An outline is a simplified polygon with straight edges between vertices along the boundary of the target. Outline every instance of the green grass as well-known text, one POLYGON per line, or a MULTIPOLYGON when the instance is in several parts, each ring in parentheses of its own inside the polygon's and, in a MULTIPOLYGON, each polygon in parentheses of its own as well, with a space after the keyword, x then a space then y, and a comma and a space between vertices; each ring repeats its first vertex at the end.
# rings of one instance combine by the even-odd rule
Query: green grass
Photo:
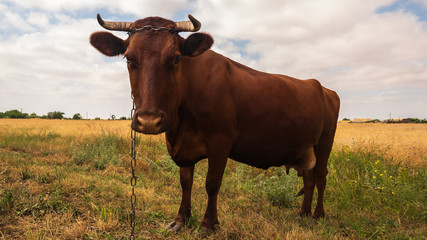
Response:
MULTIPOLYGON (((221 228, 209 238, 214 239, 413 239, 424 239, 427 231, 427 169, 393 164, 379 152, 362 149, 354 151, 344 147, 333 151, 329 163, 329 172, 325 198, 326 218, 316 221, 309 218, 295 217, 303 198, 294 198, 302 186, 302 181, 293 170, 287 175, 284 168, 271 168, 266 171, 250 167, 230 160, 226 168, 218 202, 221 228)), ((129 235, 130 185, 129 140, 107 132, 100 132, 97 136, 81 138, 44 131, 30 135, 23 131, 0 133, 0 239, 116 239, 129 235)), ((169 157, 164 143, 145 137, 137 136, 137 185, 135 190, 137 195, 136 232, 138 239, 198 239, 198 229, 205 210, 207 199, 204 184, 207 171, 207 160, 196 165, 193 188, 192 215, 185 229, 176 235, 163 230, 174 217, 178 210, 181 196, 179 180, 179 169, 169 157)))
POLYGON ((73 162, 77 165, 81 165, 92 164, 95 169, 102 170, 106 169, 107 165, 117 165, 120 152, 125 155, 128 148, 126 144, 124 139, 102 131, 102 134, 94 139, 86 139, 82 142, 77 142, 76 145, 71 145, 72 158, 73 162))
POLYGON ((427 182, 426 169, 413 169, 408 166, 402 166, 390 164, 382 156, 368 152, 352 152, 345 148, 332 153, 329 166, 330 171, 327 192, 328 197, 326 203, 330 210, 334 209, 333 218, 339 219, 342 231, 350 236, 356 236, 364 238, 396 238, 400 239, 421 238, 425 234, 426 228, 427 182))

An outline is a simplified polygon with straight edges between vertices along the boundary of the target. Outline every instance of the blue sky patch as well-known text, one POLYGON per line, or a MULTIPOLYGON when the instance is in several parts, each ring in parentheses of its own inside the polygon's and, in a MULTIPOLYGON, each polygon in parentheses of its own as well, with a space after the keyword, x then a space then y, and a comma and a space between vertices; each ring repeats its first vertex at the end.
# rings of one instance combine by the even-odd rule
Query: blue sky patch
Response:
POLYGON ((404 12, 408 12, 412 14, 417 16, 421 21, 427 21, 427 6, 417 2, 406 0, 400 0, 396 1, 390 5, 382 7, 377 10, 377 13, 380 13, 393 12, 401 10, 404 12))

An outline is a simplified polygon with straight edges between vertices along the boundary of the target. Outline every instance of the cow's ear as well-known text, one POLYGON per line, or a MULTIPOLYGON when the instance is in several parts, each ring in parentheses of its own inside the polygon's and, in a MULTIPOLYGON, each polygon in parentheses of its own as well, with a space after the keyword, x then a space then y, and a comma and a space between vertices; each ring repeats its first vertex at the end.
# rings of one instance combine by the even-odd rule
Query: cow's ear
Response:
POLYGON ((182 47, 181 52, 183 55, 188 56, 194 57, 199 55, 210 49, 214 41, 212 37, 208 34, 204 33, 195 33, 191 35, 190 35, 185 41, 182 47))
POLYGON ((90 37, 90 43, 97 49, 102 53, 108 56, 116 56, 120 54, 122 54, 126 51, 126 47, 124 42, 125 41, 121 39, 108 32, 94 32, 90 37))

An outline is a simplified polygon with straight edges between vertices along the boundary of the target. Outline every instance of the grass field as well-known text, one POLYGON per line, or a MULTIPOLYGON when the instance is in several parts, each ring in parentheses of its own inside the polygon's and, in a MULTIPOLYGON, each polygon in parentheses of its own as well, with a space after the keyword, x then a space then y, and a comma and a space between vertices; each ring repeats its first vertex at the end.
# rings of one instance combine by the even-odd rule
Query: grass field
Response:
MULTIPOLYGON (((228 162, 219 198, 219 220, 222 227, 208 239, 426 239, 427 233, 427 124, 339 124, 334 148, 329 161, 329 171, 325 202, 326 218, 316 221, 309 218, 295 217, 303 199, 294 197, 303 184, 293 171, 287 176, 283 168, 274 168, 264 171, 231 161, 228 162)), ((42 120, 37 119, 23 120, 0 119, 0 239, 120 239, 129 236, 130 184, 129 148, 130 142, 130 121, 42 120)), ((205 160, 196 165, 193 189, 193 216, 184 230, 176 234, 169 233, 163 229, 175 216, 178 210, 181 196, 178 169, 168 155, 162 136, 137 136, 137 198, 136 229, 137 239, 198 239, 198 227, 206 206, 207 196, 203 186, 208 166, 205 160)))

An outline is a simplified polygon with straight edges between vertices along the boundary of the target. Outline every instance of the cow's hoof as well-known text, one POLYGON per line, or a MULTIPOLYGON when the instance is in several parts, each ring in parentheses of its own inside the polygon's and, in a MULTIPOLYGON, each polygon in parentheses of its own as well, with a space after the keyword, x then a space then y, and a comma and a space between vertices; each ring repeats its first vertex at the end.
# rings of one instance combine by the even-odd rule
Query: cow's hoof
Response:
POLYGON ((310 217, 312 215, 311 212, 312 211, 304 211, 300 209, 298 212, 298 216, 303 217, 310 217))
POLYGON ((201 229, 199 231, 199 236, 203 238, 206 237, 207 237, 212 234, 217 230, 219 229, 219 224, 215 224, 212 228, 205 227, 201 227, 201 229))
POLYGON ((320 212, 315 211, 312 217, 313 219, 317 219, 316 220, 320 218, 324 218, 325 216, 325 215, 324 211, 318 211, 320 212))
POLYGON ((184 225, 184 223, 174 221, 172 222, 166 226, 166 230, 167 230, 171 232, 178 232, 184 225))

